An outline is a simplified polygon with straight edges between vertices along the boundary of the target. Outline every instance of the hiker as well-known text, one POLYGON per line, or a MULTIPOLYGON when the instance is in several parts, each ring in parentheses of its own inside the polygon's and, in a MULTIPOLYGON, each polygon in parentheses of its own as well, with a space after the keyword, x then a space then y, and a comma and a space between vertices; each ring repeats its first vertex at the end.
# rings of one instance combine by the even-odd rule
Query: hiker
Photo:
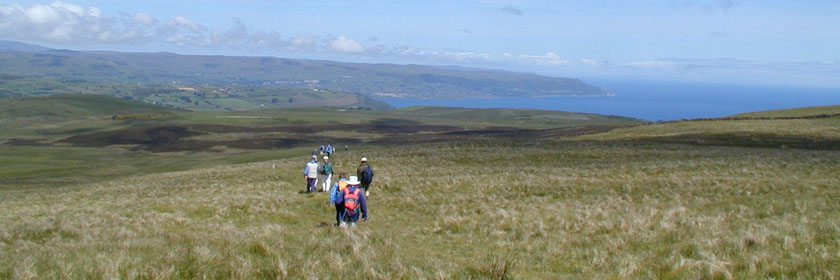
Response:
POLYGON ((319 155, 323 155, 325 152, 325 147, 324 145, 320 145, 319 149, 320 153, 319 155))
POLYGON ((326 148, 327 157, 328 156, 332 156, 332 155, 335 151, 333 147, 329 144, 328 144, 326 148))
POLYGON ((319 171, 321 178, 322 190, 323 192, 327 192, 330 186, 331 180, 332 175, 334 174, 332 166, 329 161, 329 157, 328 156, 324 156, 323 158, 324 162, 320 167, 319 171))
POLYGON ((315 192, 316 188, 318 172, 319 165, 317 160, 317 156, 313 155, 310 160, 306 165, 304 170, 304 174, 307 181, 307 185, 306 190, 307 193, 315 192))
POLYGON ((369 196, 369 187, 372 181, 374 174, 373 170, 368 164, 366 157, 362 157, 361 162, 357 169, 357 177, 361 179, 361 186, 365 192, 365 196, 369 196))
POLYGON ((348 185, 346 172, 339 172, 339 180, 332 185, 330 192, 330 198, 329 203, 335 206, 336 212, 336 227, 341 225, 344 209, 344 204, 338 202, 339 196, 343 194, 343 191, 348 185))
POLYGON ((342 191, 338 197, 337 202, 343 204, 344 208, 342 220, 340 224, 341 227, 345 227, 348 223, 355 227, 361 215, 362 220, 366 221, 368 217, 366 200, 364 194, 359 186, 361 183, 356 176, 350 176, 350 178, 347 182, 348 186, 342 191))

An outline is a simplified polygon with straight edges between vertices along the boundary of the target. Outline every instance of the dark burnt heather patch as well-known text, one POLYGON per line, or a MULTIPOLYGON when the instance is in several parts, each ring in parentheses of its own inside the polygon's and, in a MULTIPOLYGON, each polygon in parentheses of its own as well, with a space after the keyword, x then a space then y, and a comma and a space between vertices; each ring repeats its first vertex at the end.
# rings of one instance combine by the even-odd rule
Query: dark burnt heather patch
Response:
POLYGON ((461 128, 443 125, 397 125, 375 124, 369 124, 365 125, 361 125, 355 126, 352 130, 357 132, 382 133, 388 134, 389 133, 407 133, 430 132, 444 132, 462 130, 461 128))
POLYGON ((47 142, 45 142, 49 140, 43 139, 23 139, 16 138, 8 140, 7 141, 3 143, 3 145, 12 146, 51 146, 51 144, 47 142))
POLYGON ((318 125, 285 126, 263 127, 231 126, 225 125, 199 124, 187 125, 191 130, 212 133, 267 133, 271 132, 298 133, 302 134, 329 131, 350 131, 366 133, 375 133, 379 134, 398 133, 437 132, 441 132, 461 130, 461 128, 443 125, 396 124, 370 123, 372 124, 340 124, 318 125))
POLYGON ((400 119, 386 118, 381 118, 373 120, 370 123, 374 125, 403 125, 401 126, 410 125, 421 125, 419 122, 411 120, 400 119))
POLYGON ((254 127, 200 124, 181 126, 172 126, 134 127, 117 130, 96 132, 69 137, 61 141, 75 146, 92 147, 101 147, 113 145, 134 145, 133 149, 155 152, 204 151, 211 151, 219 147, 242 149, 281 149, 309 145, 313 146, 324 143, 388 145, 400 145, 424 143, 459 142, 482 140, 520 140, 551 139, 556 137, 573 136, 606 131, 615 128, 610 126, 594 126, 540 130, 509 127, 493 127, 484 129, 468 130, 451 126, 420 125, 406 123, 402 125, 381 124, 293 126, 265 127, 254 127), (257 134, 234 139, 218 140, 202 140, 188 138, 193 136, 226 133, 253 133, 257 134), (324 136, 316 133, 325 131, 351 131, 363 133, 371 136, 368 140, 362 139, 324 136), (283 136, 258 135, 258 133, 281 132, 292 134, 283 136))
POLYGON ((595 126, 588 126, 572 127, 540 130, 540 137, 551 138, 557 138, 578 136, 606 132, 614 129, 621 128, 627 126, 614 126, 599 125, 595 126))
POLYGON ((484 141, 503 141, 536 140, 555 139, 603 132, 621 127, 619 126, 586 126, 584 127, 556 128, 557 129, 524 129, 512 127, 489 127, 485 129, 465 130, 419 134, 391 134, 368 143, 379 145, 398 145, 428 143, 457 142, 484 141))
POLYGON ((184 138, 207 134, 202 132, 192 131, 186 127, 176 126, 158 126, 152 127, 129 128, 117 130, 97 132, 69 137, 60 142, 69 143, 76 146, 89 147, 101 147, 113 145, 134 145, 157 146, 173 144, 184 138))
MULTIPOLYGON (((158 126, 154 127, 129 128, 117 130, 91 133, 69 137, 61 141, 75 146, 90 147, 103 147, 113 145, 137 145, 132 149, 139 150, 146 150, 154 152, 201 151, 206 151, 216 147, 222 146, 230 148, 249 149, 264 149, 289 148, 302 145, 313 145, 319 143, 337 143, 358 144, 361 140, 349 138, 336 138, 320 136, 312 136, 302 135, 298 137, 249 137, 231 140, 189 140, 188 137, 209 134, 205 131, 197 131, 191 127, 177 126, 158 126)), ((237 127, 207 126, 213 129, 229 132, 229 128, 237 127)), ((254 132, 253 130, 239 130, 254 132)))
POLYGON ((479 136, 502 137, 517 137, 525 135, 532 135, 540 130, 522 129, 515 128, 509 127, 495 127, 493 128, 482 129, 476 130, 472 130, 454 131, 445 133, 446 135, 457 136, 479 136))
POLYGON ((568 137, 605 132, 619 127, 617 126, 584 126, 582 127, 554 128, 555 129, 523 129, 511 127, 489 127, 485 129, 447 132, 446 135, 462 137, 467 137, 471 136, 475 137, 494 138, 551 138, 568 137))
POLYGON ((153 145, 142 147, 144 149, 153 152, 169 152, 190 151, 194 152, 205 151, 212 151, 213 148, 223 146, 229 148, 262 150, 263 149, 274 149, 291 148, 304 145, 314 146, 319 143, 336 143, 357 144, 361 140, 346 138, 340 138, 321 137, 317 138, 248 138, 232 140, 214 141, 187 140, 159 145, 153 145))

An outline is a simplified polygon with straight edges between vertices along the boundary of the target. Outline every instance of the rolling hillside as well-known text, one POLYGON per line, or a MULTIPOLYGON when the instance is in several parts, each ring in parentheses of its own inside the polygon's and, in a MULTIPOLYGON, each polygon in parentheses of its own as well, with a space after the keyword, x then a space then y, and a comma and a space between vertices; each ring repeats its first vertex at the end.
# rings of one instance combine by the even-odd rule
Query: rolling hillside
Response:
POLYGON ((128 100, 121 98, 99 95, 55 95, 46 97, 26 98, 16 98, 4 99, 0 104, 0 119, 7 120, 18 118, 31 118, 35 117, 61 121, 82 117, 97 117, 121 115, 159 114, 163 113, 186 112, 181 110, 148 104, 143 102, 128 100))
MULTIPOLYGON (((186 127, 189 141, 217 141, 206 151, 151 152, 130 144, 86 147, 50 142, 44 146, 4 145, 0 156, 0 202, 0 278, 251 279, 321 278, 386 279, 621 279, 625 278, 710 279, 833 279, 840 264, 840 222, 838 166, 840 162, 838 118, 688 121, 638 125, 582 136, 560 134, 564 129, 616 124, 614 118, 534 111, 494 111, 418 107, 389 112, 359 110, 293 109, 238 112, 185 112, 170 120, 156 119, 152 122, 108 121, 122 125, 95 132, 72 132, 97 140, 100 132, 121 131, 116 135, 141 135, 138 129, 154 123, 186 127), (335 170, 353 172, 361 156, 368 157, 376 172, 369 199, 370 219, 355 228, 342 229, 332 226, 334 213, 324 193, 305 194, 300 171, 311 150, 328 136, 336 147, 349 142, 350 149, 340 149, 332 158, 335 170), (213 145, 242 137, 253 139, 290 136, 306 139, 298 146, 251 150, 213 145), (323 113, 332 120, 308 118, 323 113), (567 128, 551 122, 565 118, 567 128), (532 128, 511 130, 514 125, 532 128), (220 121, 210 127, 206 120, 220 121)), ((53 128, 31 134, 61 132, 64 140, 67 132, 53 128)), ((155 128, 166 134, 180 130, 155 128)))
POLYGON ((834 116, 840 114, 840 105, 836 105, 832 106, 822 106, 810 107, 796 108, 785 110, 777 110, 753 112, 739 114, 729 117, 732 118, 814 118, 834 116))
POLYGON ((495 71, 459 70, 417 65, 369 64, 308 60, 299 60, 268 57, 197 56, 160 53, 81 52, 64 50, 40 50, 33 48, 8 48, 12 50, 0 50, 0 75, 23 77, 51 78, 63 82, 109 83, 156 85, 185 85, 244 86, 249 87, 322 89, 339 92, 350 92, 373 96, 390 96, 420 98, 507 97, 514 96, 577 95, 606 95, 607 91, 574 79, 544 77, 532 74, 495 71))

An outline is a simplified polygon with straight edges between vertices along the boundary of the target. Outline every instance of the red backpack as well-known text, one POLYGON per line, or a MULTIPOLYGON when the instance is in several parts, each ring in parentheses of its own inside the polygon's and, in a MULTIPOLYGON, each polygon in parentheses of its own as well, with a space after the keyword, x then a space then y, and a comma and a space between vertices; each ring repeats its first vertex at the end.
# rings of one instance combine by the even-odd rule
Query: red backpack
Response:
POLYGON ((357 188, 351 193, 349 187, 343 190, 344 200, 344 206, 347 211, 352 214, 355 214, 359 206, 359 202, 358 202, 360 194, 361 193, 360 188, 357 188))

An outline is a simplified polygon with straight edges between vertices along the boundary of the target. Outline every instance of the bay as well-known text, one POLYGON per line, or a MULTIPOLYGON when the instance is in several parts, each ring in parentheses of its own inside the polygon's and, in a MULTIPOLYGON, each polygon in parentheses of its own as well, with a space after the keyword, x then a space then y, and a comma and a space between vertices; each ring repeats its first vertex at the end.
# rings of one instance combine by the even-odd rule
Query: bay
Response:
POLYGON ((580 112, 631 117, 651 121, 659 121, 722 117, 747 112, 782 109, 811 106, 836 105, 840 104, 840 89, 824 88, 748 85, 635 81, 594 80, 586 82, 612 91, 616 96, 559 96, 512 98, 431 99, 393 98, 382 98, 378 99, 398 108, 413 106, 439 106, 473 108, 521 108, 580 112))

